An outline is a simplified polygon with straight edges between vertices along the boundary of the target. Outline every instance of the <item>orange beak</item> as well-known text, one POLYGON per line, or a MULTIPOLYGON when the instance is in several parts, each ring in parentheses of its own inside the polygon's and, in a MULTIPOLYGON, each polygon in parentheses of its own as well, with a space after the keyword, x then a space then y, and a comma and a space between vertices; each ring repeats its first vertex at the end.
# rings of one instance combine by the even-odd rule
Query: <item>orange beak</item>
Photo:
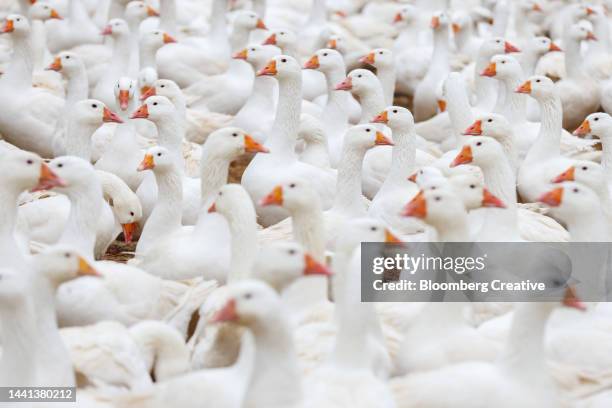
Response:
POLYGON ((133 223, 122 224, 122 228, 124 236, 124 239, 125 243, 131 243, 132 241, 134 231, 137 229, 138 223, 135 222, 133 223))
POLYGON ((124 111, 128 108, 129 102, 129 91, 127 90, 120 90, 119 93, 118 98, 120 106, 120 109, 124 111))
POLYGON ((407 204, 402 213, 403 216, 407 216, 414 217, 422 219, 426 218, 427 214, 427 207, 426 200, 422 191, 421 191, 407 204))
POLYGON ((208 213, 212 213, 216 212, 216 206, 214 202, 209 208, 208 211, 208 213))
POLYGON ((276 34, 271 34, 263 43, 263 45, 275 45, 277 44, 276 39, 276 34))
POLYGON ((373 65, 375 62, 375 54, 372 52, 370 52, 370 53, 363 57, 359 60, 360 62, 370 64, 368 65, 373 65))
POLYGON ((591 15, 596 13, 595 12, 591 7, 587 7, 586 10, 585 9, 587 15, 591 15))
POLYGON ((242 50, 238 52, 236 52, 233 56, 233 58, 236 59, 247 60, 248 55, 248 51, 246 48, 242 50))
POLYGON ((277 75, 278 72, 276 68, 276 61, 272 59, 265 67, 259 71, 258 70, 257 76, 273 76, 277 75))
POLYGON ((152 155, 150 154, 146 154, 137 169, 137 171, 141 171, 150 170, 154 168, 155 166, 154 159, 152 155))
POLYGON ((38 183, 31 191, 34 192, 43 190, 47 190, 51 189, 55 187, 63 187, 67 186, 66 182, 64 181, 51 170, 45 163, 41 163, 41 167, 40 172, 38 183))
POLYGON ((304 254, 304 260, 305 266, 303 274, 306 275, 318 275, 331 276, 332 274, 331 270, 325 265, 317 261, 309 254, 304 254))
POLYGON ((352 88, 352 79, 351 77, 347 77, 346 79, 337 85, 336 84, 335 90, 341 90, 350 91, 352 88))
POLYGON ((211 323, 216 323, 232 321, 237 320, 238 318, 236 307, 236 302, 234 299, 230 299, 221 310, 220 310, 211 318, 211 323))
POLYGON ((577 295, 574 287, 570 286, 567 286, 562 303, 565 306, 577 309, 582 311, 586 311, 586 307, 581 301, 577 295))
POLYGON ((272 205, 283 206, 283 191, 282 186, 276 186, 269 194, 260 201, 260 206, 268 206, 272 205))
POLYGON ((440 27, 440 20, 438 16, 433 16, 430 23, 430 27, 433 29, 436 29, 440 27))
POLYGON ((160 15, 159 12, 150 6, 147 6, 147 15, 150 17, 156 17, 160 15))
POLYGON ((446 101, 442 99, 438 99, 437 102, 438 107, 440 112, 442 113, 446 111, 446 101))
POLYGON ((550 52, 557 51, 561 52, 562 50, 558 45, 553 42, 552 41, 549 47, 549 50, 550 52))
POLYGON ((263 20, 262 19, 258 19, 257 21, 256 28, 259 29, 267 30, 267 28, 263 20))
POLYGON ((563 188, 559 187, 544 194, 538 199, 538 201, 546 204, 552 207, 556 207, 560 205, 562 201, 563 192, 563 188))
POLYGON ((164 44, 175 43, 177 42, 175 38, 166 33, 164 33, 163 36, 163 42, 164 44))
POLYGON ((588 135, 592 132, 589 121, 586 118, 582 123, 579 128, 576 129, 573 133, 574 135, 579 136, 584 136, 588 135))
POLYGON ((452 31, 456 34, 460 32, 461 30, 461 26, 459 24, 453 23, 452 22, 451 28, 452 26, 452 31))
POLYGON ((50 66, 45 69, 59 72, 63 68, 61 63, 61 59, 58 57, 56 57, 53 62, 53 63, 49 65, 50 66))
POLYGON ((251 136, 247 134, 244 137, 244 141, 245 151, 251 153, 269 153, 269 149, 268 149, 259 143, 251 136))
POLYGON ((464 133, 464 135, 467 135, 478 136, 482 135, 482 120, 477 120, 469 127, 468 127, 464 133))
POLYGON ((481 74, 481 76, 492 77, 496 76, 496 64, 494 63, 490 63, 481 74))
POLYGON ((395 16, 393 20, 393 23, 397 23, 402 21, 403 19, 402 14, 398 12, 395 16))
POLYGON ((483 208, 484 207, 505 208, 506 208, 505 204, 497 197, 491 193, 485 188, 484 190, 483 188, 483 199, 481 204, 483 208))
POLYGON ((14 25, 13 20, 7 19, 5 22, 5 24, 2 30, 2 33, 10 33, 14 31, 14 25))
POLYGON ((393 142, 386 137, 385 136, 384 134, 379 131, 376 132, 375 145, 379 145, 385 146, 383 145, 392 146, 395 144, 393 142))
POLYGON ((529 94, 531 93, 531 81, 529 80, 525 82, 515 90, 516 93, 529 94))
POLYGON ((61 20, 63 19, 55 9, 51 9, 50 14, 50 18, 53 19, 57 19, 61 20))
POLYGON ((592 31, 589 31, 587 34, 586 40, 595 41, 597 41, 597 38, 592 31))
POLYGON ((471 163, 473 159, 471 147, 469 145, 463 146, 461 151, 450 165, 450 167, 455 167, 459 165, 471 163))
POLYGON ((106 123, 123 123, 123 120, 116 114, 110 110, 106 107, 104 107, 103 114, 103 122, 106 123))
POLYGON ((561 183, 567 181, 575 181, 575 168, 576 167, 572 166, 571 167, 556 177, 552 180, 552 183, 561 183))
POLYGON ((408 180, 414 183, 418 182, 417 181, 418 172, 419 171, 415 172, 408 177, 408 180))
POLYGON ((305 69, 318 69, 320 66, 319 60, 317 55, 314 55, 305 63, 304 68, 305 69))
POLYGON ((141 118, 144 119, 148 118, 149 114, 148 112, 148 108, 146 104, 142 104, 137 111, 132 114, 131 119, 141 118))
POLYGON ((543 11, 541 7, 538 3, 536 3, 532 6, 532 10, 537 12, 541 12, 543 11))
POLYGON ((337 47, 337 40, 333 39, 330 39, 327 44, 328 48, 332 49, 336 49, 337 47))
POLYGON ((389 229, 385 229, 385 243, 393 243, 395 244, 400 243, 404 243, 399 238, 392 233, 389 229))
POLYGON ((80 276, 95 276, 99 277, 102 276, 99 272, 94 269, 85 259, 79 256, 78 259, 78 268, 77 275, 80 276))
POLYGON ((145 86, 141 88, 141 93, 140 100, 143 101, 152 96, 155 96, 156 94, 156 88, 154 87, 145 86))
POLYGON ((372 121, 374 123, 378 123, 387 124, 388 122, 388 113, 387 111, 383 111, 383 112, 377 115, 372 121))
POLYGON ((514 45, 507 41, 504 44, 504 52, 507 53, 513 53, 520 52, 520 49, 514 45))
POLYGON ((101 33, 101 35, 112 35, 112 28, 109 24, 108 26, 107 24, 101 33))

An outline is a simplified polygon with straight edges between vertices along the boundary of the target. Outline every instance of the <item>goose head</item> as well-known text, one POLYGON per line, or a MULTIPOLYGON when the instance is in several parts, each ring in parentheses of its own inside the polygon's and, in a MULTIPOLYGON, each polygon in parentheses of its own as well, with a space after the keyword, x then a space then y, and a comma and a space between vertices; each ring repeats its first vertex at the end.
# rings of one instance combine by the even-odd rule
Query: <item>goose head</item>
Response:
POLYGON ((456 12, 451 16, 451 26, 453 33, 457 36, 463 34, 467 34, 471 33, 472 29, 473 21, 470 15, 466 11, 460 10, 456 12))
POLYGON ((55 8, 51 7, 48 3, 40 2, 36 2, 30 6, 29 15, 30 19, 35 20, 40 20, 45 21, 51 19, 62 19, 62 18, 55 8))
POLYGON ((174 38, 164 31, 158 29, 143 33, 140 38, 139 43, 142 48, 150 49, 155 51, 167 44, 175 43, 177 42, 174 38))
POLYGON ((257 72, 257 76, 273 76, 280 80, 287 78, 297 78, 301 77, 301 68, 298 62, 292 57, 285 55, 279 55, 272 58, 264 68, 257 72))
POLYGON ((309 254, 298 243, 288 242, 282 242, 262 247, 253 268, 253 277, 263 281, 279 292, 291 285, 295 281, 305 276, 318 275, 328 276, 332 274, 330 269, 326 266, 317 261, 309 254))
POLYGON ((506 117, 500 114, 490 113, 482 116, 475 120, 473 124, 465 130, 463 134, 467 136, 489 136, 501 143, 511 138, 513 134, 512 126, 506 117))
POLYGON ((591 161, 577 160, 569 168, 552 179, 552 183, 575 182, 585 185, 595 191, 607 191, 605 175, 603 167, 599 164, 591 161))
POLYGON ((609 114, 601 112, 596 112, 587 116, 580 126, 574 131, 574 135, 581 136, 596 136, 603 140, 608 137, 609 132, 612 128, 612 118, 609 114))
POLYGON ((156 173, 162 173, 173 170, 175 167, 175 161, 173 155, 166 148, 159 146, 154 146, 147 150, 142 161, 137 169, 139 171, 152 170, 156 173))
POLYGON ((492 37, 484 40, 479 50, 479 55, 485 59, 490 60, 493 56, 508 53, 520 52, 520 50, 514 45, 501 37, 492 37))
POLYGON ((550 98, 554 98, 556 95, 556 88, 554 83, 549 77, 536 75, 531 77, 515 90, 515 92, 527 94, 534 98, 534 99, 539 100, 550 98))
POLYGON ((344 61, 342 55, 337 50, 329 48, 324 48, 326 49, 321 49, 315 52, 308 61, 304 64, 304 69, 313 69, 318 70, 325 73, 333 71, 334 69, 343 68, 344 66, 344 61))
POLYGON ((3 27, 0 30, 0 34, 7 33, 16 36, 25 37, 29 35, 30 31, 30 25, 28 21, 24 16, 17 14, 10 14, 5 18, 3 27))
POLYGON ((463 175, 453 176, 450 180, 450 185, 453 190, 462 200, 467 210, 472 210, 484 207, 493 207, 504 208, 504 204, 498 198, 493 195, 485 188, 483 178, 476 174, 465 174, 463 175))
POLYGON ((597 39, 590 27, 583 24, 573 24, 570 28, 567 33, 567 38, 572 41, 578 42, 579 43, 583 41, 596 41, 597 39))
POLYGON ((85 70, 85 66, 81 58, 75 53, 67 51, 63 51, 57 55, 52 63, 45 69, 50 70, 62 73, 64 75, 69 78, 73 76, 79 72, 83 72, 85 70))
POLYGON ((392 244, 401 244, 402 242, 381 220, 372 218, 359 218, 349 220, 338 234, 335 245, 336 253, 342 253, 349 254, 362 242, 376 242, 392 244))
POLYGON ((392 146, 393 142, 390 140, 372 124, 362 124, 351 127, 347 131, 344 140, 345 146, 362 151, 366 151, 378 145, 387 145, 392 146))
POLYGON ((140 100, 145 100, 149 98, 156 95, 162 96, 168 98, 174 105, 178 100, 183 98, 183 94, 178 85, 174 81, 167 79, 156 79, 151 85, 145 93, 141 94, 140 100))
POLYGON ((228 162, 236 159, 246 153, 267 153, 270 151, 259 143, 245 131, 236 127, 227 127, 216 130, 209 135, 204 145, 207 150, 211 152, 217 157, 225 158, 228 162))
POLYGON ((86 189, 91 186, 93 180, 98 181, 96 173, 93 166, 87 161, 78 157, 72 156, 61 156, 55 158, 49 162, 48 167, 59 177, 65 181, 64 185, 56 187, 56 191, 69 196, 76 191, 86 189))
POLYGON ((34 256, 34 262, 37 270, 53 283, 58 286, 62 283, 75 279, 82 276, 92 276, 101 277, 100 273, 93 268, 90 263, 73 248, 69 246, 61 245, 57 245, 47 248, 38 254, 34 256))
POLYGON ((156 69, 152 67, 145 67, 139 72, 137 80, 138 80, 138 84, 140 92, 140 95, 144 95, 154 86, 154 82, 158 79, 158 75, 156 69))
POLYGON ((422 184, 439 179, 446 180, 446 178, 443 173, 439 168, 431 166, 424 166, 419 169, 413 173, 408 177, 408 180, 414 182, 420 187, 422 187, 422 184))
POLYGON ((106 36, 106 35, 110 36, 115 39, 128 36, 130 33, 129 27, 126 21, 122 19, 116 18, 110 20, 101 33, 102 35, 106 36))
POLYGON ((127 111, 130 102, 134 97, 137 86, 136 81, 128 77, 121 77, 114 88, 114 94, 119 106, 122 111, 127 111))
POLYGON ((250 196, 242 186, 238 184, 227 184, 221 188, 217 194, 215 201, 209 209, 209 212, 217 212, 223 216, 231 223, 231 221, 237 221, 243 224, 247 221, 246 220, 255 222, 256 214, 250 196))
POLYGON ((395 63, 392 51, 384 48, 377 48, 372 50, 358 61, 370 65, 378 69, 385 68, 393 68, 395 63))
POLYGON ((71 114, 72 119, 81 125, 101 127, 103 123, 122 123, 123 121, 102 102, 94 99, 85 99, 74 104, 71 114))
POLYGON ((576 220, 589 213, 595 208, 601 207, 600 199, 593 190, 582 184, 575 182, 563 182, 540 196, 538 201, 551 207, 552 214, 567 223, 576 220))
MULTIPOLYGON (((112 193, 105 191, 105 198, 112 210, 115 218, 121 226, 124 237, 124 241, 128 244, 132 242, 132 238, 134 233, 138 227, 138 223, 142 218, 142 206, 138 196, 126 186, 123 188, 114 188, 112 193)), ((118 183, 123 181, 119 179, 118 183)))
POLYGON ((414 128, 414 118, 411 112, 407 109, 402 107, 396 106, 390 106, 378 115, 371 121, 374 123, 380 123, 385 124, 390 127, 393 131, 404 130, 408 130, 414 128))
POLYGON ((336 90, 342 90, 349 91, 357 96, 361 96, 369 92, 374 92, 375 89, 380 86, 378 79, 371 71, 363 69, 355 69, 349 73, 345 80, 336 85, 336 90))
POLYGON ((166 97, 157 95, 147 98, 144 102, 131 116, 132 119, 147 119, 157 124, 172 117, 176 114, 176 109, 173 103, 166 97))
POLYGON ((17 271, 11 268, 0 268, 0 305, 10 308, 22 303, 27 298, 29 290, 26 276, 21 271, 17 271))
POLYGON ((142 1, 130 1, 125 7, 125 13, 124 13, 126 20, 139 22, 149 17, 159 17, 159 12, 152 7, 146 4, 142 1))
POLYGON ((505 153, 500 143, 494 139, 489 137, 484 136, 471 139, 466 142, 450 166, 453 167, 465 164, 472 164, 482 168, 494 165, 504 158, 505 153))
POLYGON ((240 51, 236 52, 233 56, 234 59, 241 59, 249 63, 254 69, 258 70, 264 67, 267 62, 271 60, 274 56, 280 55, 280 50, 276 47, 272 47, 256 44, 251 44, 247 46, 247 47, 240 51))
POLYGON ((522 75, 522 68, 518 60, 511 56, 507 55, 497 55, 492 57, 489 64, 481 74, 482 76, 493 77, 500 80, 508 80, 522 75))
POLYGON ((259 17, 257 13, 249 10, 241 10, 235 13, 233 23, 234 29, 238 28, 250 31, 256 29, 268 30, 263 20, 259 17))
POLYGON ((529 39, 526 48, 539 57, 544 55, 549 52, 562 51, 562 49, 549 38, 544 36, 536 36, 529 39))
POLYGON ((401 29, 410 26, 416 22, 420 12, 418 8, 413 5, 409 4, 405 4, 400 8, 394 16, 393 20, 393 24, 397 27, 401 29))
POLYGON ((19 150, 13 151, 5 151, 0 154, 0 171, 3 173, 4 185, 12 189, 15 194, 19 194, 23 191, 32 189, 34 191, 45 190, 66 185, 66 182, 63 180, 45 164, 42 158, 33 153, 19 150))
POLYGON ((262 45, 273 45, 279 48, 284 51, 288 48, 291 48, 295 46, 297 42, 297 35, 293 31, 286 29, 273 29, 275 30, 270 30, 270 34, 265 40, 262 45))
POLYGON ((216 313, 211 319, 212 323, 229 322, 233 322, 243 326, 250 327, 258 326, 269 319, 270 316, 278 315, 283 308, 281 301, 277 293, 268 285, 260 281, 252 280, 243 280, 228 286, 227 300, 223 308, 216 313))
POLYGON ((335 34, 330 36, 326 44, 327 48, 336 50, 342 54, 344 54, 347 52, 347 48, 346 41, 342 36, 335 34))
POLYGON ((260 206, 267 206, 274 205, 281 206, 293 213, 301 210, 302 209, 311 207, 315 203, 319 203, 320 199, 316 191, 308 181, 302 180, 290 180, 278 185, 266 196, 260 201, 260 206))
POLYGON ((430 22, 430 26, 433 30, 435 34, 436 32, 440 33, 447 33, 449 28, 450 23, 450 19, 446 12, 442 11, 436 11, 432 16, 430 22))

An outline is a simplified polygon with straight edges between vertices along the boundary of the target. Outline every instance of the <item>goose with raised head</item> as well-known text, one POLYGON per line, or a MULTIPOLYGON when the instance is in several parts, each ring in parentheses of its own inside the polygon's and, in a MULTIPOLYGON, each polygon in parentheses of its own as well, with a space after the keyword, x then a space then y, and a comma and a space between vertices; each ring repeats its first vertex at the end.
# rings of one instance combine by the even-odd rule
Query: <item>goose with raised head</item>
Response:
POLYGON ((376 68, 376 74, 382 86, 384 95, 385 103, 388 106, 393 105, 393 97, 395 92, 396 74, 394 57, 392 51, 382 48, 378 48, 371 51, 366 55, 360 59, 360 61, 376 68))
POLYGON ((612 184, 612 118, 609 114, 597 112, 598 113, 593 113, 586 117, 579 128, 574 131, 574 135, 581 137, 592 136, 597 136, 601 142, 602 150, 601 163, 605 171, 606 180, 609 185, 612 184))
POLYGON ((157 51, 167 44, 171 44, 176 43, 176 39, 164 31, 159 29, 142 33, 139 40, 139 68, 142 73, 142 69, 150 68, 157 69, 156 57, 157 51))
POLYGON ((45 62, 52 58, 46 46, 45 22, 50 19, 62 19, 57 10, 50 5, 45 3, 36 3, 31 6, 28 14, 31 26, 31 34, 33 53, 33 63, 34 67, 32 80, 34 86, 45 88, 59 96, 63 94, 61 82, 58 82, 59 78, 56 74, 43 71, 45 62))
MULTIPOLYGON (((277 77, 279 84, 279 99, 275 121, 270 134, 266 141, 265 146, 270 150, 270 154, 256 156, 246 168, 242 178, 242 184, 255 202, 259 202, 266 194, 286 177, 302 178, 313 181, 322 200, 323 208, 329 208, 333 199, 336 177, 333 171, 319 168, 299 161, 295 152, 299 122, 301 98, 301 69, 296 60, 288 56, 280 55, 272 59, 265 68, 259 71, 258 75, 267 75, 277 77)), ((269 226, 285 218, 287 214, 285 210, 273 209, 256 206, 259 222, 264 226, 269 226)))
POLYGON ((57 19, 52 20, 47 23, 48 29, 47 45, 52 53, 56 53, 64 50, 68 50, 79 45, 98 44, 102 42, 99 34, 99 30, 88 14, 84 6, 83 2, 76 0, 68 0, 68 8, 66 18, 61 20, 57 19))

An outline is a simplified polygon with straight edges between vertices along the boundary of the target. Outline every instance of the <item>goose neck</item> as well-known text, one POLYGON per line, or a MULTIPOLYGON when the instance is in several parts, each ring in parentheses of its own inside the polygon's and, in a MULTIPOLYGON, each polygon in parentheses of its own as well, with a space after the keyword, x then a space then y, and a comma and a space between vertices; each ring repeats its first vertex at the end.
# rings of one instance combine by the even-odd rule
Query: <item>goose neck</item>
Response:
POLYGON ((228 7, 228 0, 213 0, 212 9, 210 20, 211 24, 210 36, 214 41, 215 44, 226 44, 228 41, 228 32, 227 28, 226 15, 228 7))
POLYGON ((582 64, 582 59, 580 49, 580 42, 571 38, 567 34, 564 38, 565 63, 565 67, 567 75, 567 78, 574 79, 579 79, 584 76, 582 64))
POLYGON ((479 52, 476 62, 474 73, 474 79, 475 91, 477 98, 478 107, 487 110, 492 109, 495 103, 496 96, 499 92, 500 85, 499 82, 492 78, 480 75, 480 74, 487 66, 492 56, 479 52))
POLYGON ((91 161, 91 137, 99 126, 97 125, 92 125, 81 123, 78 119, 74 118, 69 122, 66 140, 66 154, 73 156, 79 157, 87 161, 91 161))
POLYGON ((387 185, 400 186, 407 183, 406 178, 415 170, 416 158, 416 134, 413 128, 408 129, 402 128, 397 129, 392 129, 393 135, 393 140, 395 144, 392 150, 392 155, 391 168, 388 175, 383 184, 383 188, 387 185))
POLYGON ((301 244, 304 248, 320 262, 325 262, 325 235, 323 215, 320 201, 317 197, 309 206, 305 206, 296 211, 291 211, 293 236, 297 242, 301 244))
POLYGON ((158 141, 161 146, 169 150, 175 157, 176 162, 178 165, 180 171, 184 170, 184 158, 182 152, 182 144, 184 137, 184 132, 185 132, 183 124, 180 119, 179 113, 176 111, 172 114, 161 118, 155 122, 155 124, 158 130, 158 141))
POLYGON ((386 105, 389 106, 393 105, 393 99, 395 90, 396 74, 395 66, 394 65, 387 67, 383 67, 377 68, 377 75, 382 86, 386 105))
POLYGON ((36 376, 37 366, 36 339, 38 335, 35 328, 34 307, 31 301, 25 295, 9 308, 5 305, 0 305, 0 320, 2 327, 0 334, 0 339, 3 346, 3 352, 0 358, 0 380, 4 386, 41 386, 37 382, 36 376))
MULTIPOLYGON (((14 235, 18 209, 17 205, 20 192, 5 186, 0 186, 0 259, 7 260, 15 260, 16 257, 20 259, 16 266, 23 266, 23 257, 18 256, 21 252, 14 235)), ((8 262, 0 262, 4 265, 8 262)), ((7 263, 12 265, 12 262, 7 263)))
POLYGON ((140 69, 149 68, 157 69, 156 60, 156 54, 159 48, 158 46, 152 44, 148 44, 140 41, 139 48, 139 55, 140 69))
POLYGON ((560 145, 562 129, 562 108, 560 98, 555 95, 540 99, 538 102, 540 109, 540 116, 541 122, 539 134, 535 142, 527 153, 524 162, 528 163, 532 163, 559 157, 560 153, 560 145))
POLYGON ((325 23, 327 18, 326 15, 327 9, 326 0, 313 0, 308 20, 305 26, 317 26, 321 25, 325 23))
MULTIPOLYGON (((88 97, 88 91, 89 87, 87 75, 85 68, 81 64, 78 68, 67 73, 66 98, 66 108, 72 107, 75 103, 88 97)), ((70 112, 67 109, 66 112, 70 112)))
POLYGON ((251 30, 245 27, 235 25, 231 34, 230 41, 232 52, 238 51, 244 48, 248 43, 251 30))
POLYGON ((214 198, 220 188, 226 184, 229 171, 230 161, 226 158, 215 154, 210 147, 205 144, 203 147, 200 172, 201 182, 201 199, 202 211, 207 211, 212 199, 214 198))
POLYGON ((301 75, 297 75, 293 77, 279 79, 279 96, 276 115, 271 131, 270 137, 266 141, 266 145, 270 150, 272 155, 279 157, 284 157, 290 160, 295 159, 295 153, 294 151, 299 129, 302 93, 301 86, 301 75))
POLYGON ((438 234, 438 240, 442 242, 465 242, 470 240, 468 221, 466 212, 447 221, 443 224, 438 224, 434 226, 438 234))
POLYGON ((228 277, 228 283, 249 277, 258 251, 256 214, 253 206, 246 202, 239 210, 233 212, 229 218, 227 219, 231 236, 231 255, 229 272, 228 277))
POLYGON ((45 67, 43 66, 46 48, 46 39, 44 22, 40 20, 31 20, 31 39, 33 51, 33 66, 34 70, 39 71, 45 67))
POLYGON ((160 0, 160 20, 159 27, 171 35, 176 35, 177 31, 176 14, 177 14, 176 7, 176 0, 160 0))
POLYGON ((360 123, 368 123, 378 114, 386 107, 383 92, 381 86, 377 86, 372 88, 367 89, 362 93, 358 95, 359 99, 362 109, 362 113, 360 123))
POLYGON ((29 33, 25 35, 19 34, 15 34, 12 36, 13 42, 13 54, 7 70, 2 77, 2 83, 7 84, 16 90, 18 89, 22 90, 31 87, 32 76, 34 68, 34 60, 31 36, 29 33))
POLYGON ((514 126, 526 121, 526 95, 515 92, 513 91, 521 84, 521 74, 516 73, 508 77, 505 77, 502 81, 504 91, 499 93, 495 109, 494 112, 503 114, 514 126))
POLYGON ((433 39, 434 38, 433 52, 430 67, 444 67, 448 70, 449 64, 449 40, 448 31, 445 29, 440 29, 434 31, 433 39))
POLYGON ((70 210, 69 217, 64 230, 58 242, 61 243, 72 245, 86 256, 93 258, 94 249, 96 238, 98 223, 102 212, 103 196, 101 185, 96 177, 92 177, 88 184, 67 191, 66 194, 70 201, 70 210))
POLYGON ((608 183, 612 183, 612 128, 606 130, 606 135, 600 135, 602 150, 601 163, 603 167, 605 176, 608 183))
POLYGON ((114 42, 113 53, 111 59, 111 63, 113 67, 121 72, 126 72, 129 62, 131 50, 130 41, 130 34, 120 34, 114 38, 114 42))
POLYGON ((363 162, 367 150, 356 148, 345 143, 340 163, 338 168, 336 194, 332 209, 348 216, 353 216, 362 217, 366 215, 366 210, 362 194, 361 177, 363 162))
POLYGON ((601 204, 598 203, 595 207, 583 212, 578 216, 565 219, 572 242, 606 242, 610 241, 610 235, 607 223, 602 223, 602 219, 606 219, 601 204))
POLYGON ((474 119, 463 81, 459 81, 454 78, 450 81, 450 77, 446 84, 447 106, 448 114, 452 125, 456 140, 456 146, 461 142, 461 135, 474 121, 474 119))
POLYGON ((267 5, 267 0, 253 0, 252 2, 253 10, 265 21, 266 17, 267 5))

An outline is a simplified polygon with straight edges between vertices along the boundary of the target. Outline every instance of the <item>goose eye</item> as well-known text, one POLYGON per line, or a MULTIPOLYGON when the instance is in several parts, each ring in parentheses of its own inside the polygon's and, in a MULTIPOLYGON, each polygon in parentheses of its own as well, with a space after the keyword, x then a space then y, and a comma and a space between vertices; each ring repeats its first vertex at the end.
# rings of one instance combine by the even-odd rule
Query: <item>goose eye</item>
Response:
POLYGON ((478 142, 477 141, 476 146, 481 146, 482 144, 482 142, 478 142))
POLYGON ((501 40, 496 40, 496 43, 499 43, 497 44, 501 43, 501 40))
POLYGON ((536 82, 539 83, 542 81, 539 79, 537 79, 536 82))
POLYGON ((383 55, 383 52, 381 51, 380 50, 379 55, 383 55))
POLYGON ((57 164, 58 169, 59 168, 62 168, 64 166, 62 165, 64 164, 61 163, 57 164))
POLYGON ((366 132, 370 132, 371 130, 372 129, 368 128, 364 130, 366 130, 366 132))
POLYGON ((130 213, 130 216, 134 216, 135 214, 132 210, 130 213))
POLYGON ((239 135, 237 133, 233 133, 232 135, 233 137, 237 137, 239 135))
POLYGON ((296 186, 296 184, 294 183, 292 183, 288 186, 291 188, 295 188, 296 186))
POLYGON ((597 121, 600 119, 597 117, 593 119, 595 120, 593 121, 597 121))
POLYGON ((579 189, 578 188, 574 188, 572 191, 575 193, 578 193, 579 191, 579 189))
POLYGON ((243 295, 243 298, 246 299, 250 299, 252 298, 252 294, 251 293, 247 293, 243 295))
POLYGON ((363 76, 360 74, 356 77, 360 78, 363 76))
POLYGON ((505 61, 501 61, 502 64, 505 64, 507 62, 505 61))
POLYGON ((373 226, 369 229, 372 231, 375 232, 379 229, 377 227, 373 226))
POLYGON ((292 249, 288 250, 288 252, 290 255, 294 255, 296 254, 296 250, 295 249, 292 249))
POLYGON ((223 194, 221 190, 218 194, 220 196, 224 195, 223 194))
POLYGON ((398 113, 398 111, 399 110, 395 109, 391 112, 396 113, 398 113))
POLYGON ((587 166, 583 166, 582 169, 583 171, 587 171, 588 167, 587 169, 587 166))
POLYGON ((327 53, 323 53, 323 56, 327 56, 329 54, 327 53))
POLYGON ((165 85, 162 85, 159 87, 164 88, 165 88, 165 85))
POLYGON ((158 102, 154 102, 153 105, 156 106, 158 105, 158 102))
POLYGON ((435 190, 438 188, 436 186, 432 186, 431 189, 431 190, 435 190))
POLYGON ((28 166, 29 165, 33 164, 33 160, 32 159, 28 159, 27 162, 28 166))
POLYGON ((283 58, 282 60, 281 58, 281 62, 286 63, 287 61, 287 59, 283 58))
POLYGON ((67 59, 68 59, 72 58, 69 56, 64 57, 67 59))
POLYGON ((64 254, 65 258, 70 258, 71 257, 70 253, 66 253, 64 254))
POLYGON ((98 107, 98 105, 96 104, 93 104, 91 105, 93 109, 94 107, 94 109, 98 107))
POLYGON ((471 189, 475 189, 476 187, 476 185, 472 184, 469 186, 471 189))
POLYGON ((441 197, 438 196, 433 199, 436 201, 441 201, 441 197))
POLYGON ((487 122, 490 123, 494 120, 492 119, 488 119, 487 122))

